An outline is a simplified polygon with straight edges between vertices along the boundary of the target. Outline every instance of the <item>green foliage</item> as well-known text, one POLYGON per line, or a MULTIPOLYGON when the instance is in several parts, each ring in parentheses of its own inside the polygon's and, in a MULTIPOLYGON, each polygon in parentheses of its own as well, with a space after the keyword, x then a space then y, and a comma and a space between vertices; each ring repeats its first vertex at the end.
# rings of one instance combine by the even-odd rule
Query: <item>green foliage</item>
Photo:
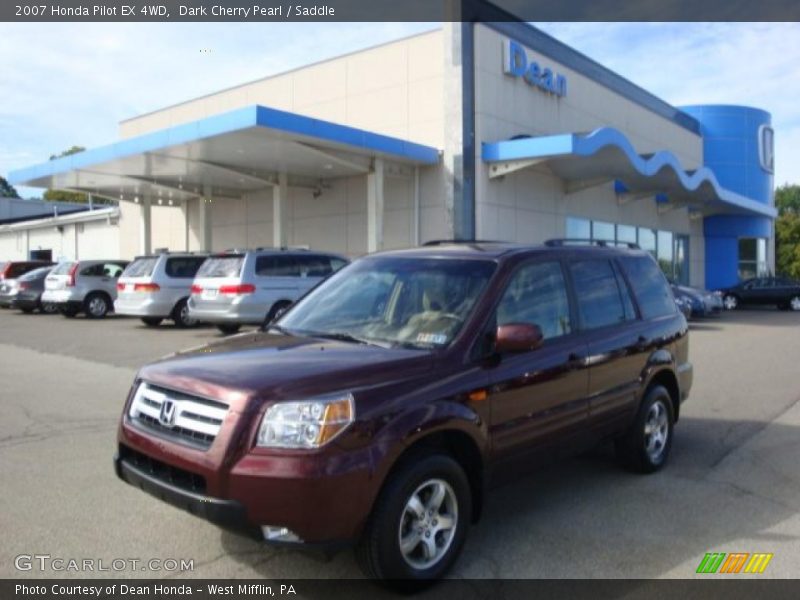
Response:
POLYGON ((19 198, 18 194, 16 190, 4 177, 0 176, 0 197, 19 198))
POLYGON ((794 185, 784 184, 775 190, 775 205, 778 210, 779 215, 775 222, 776 269, 778 273, 800 280, 800 185, 794 185))
POLYGON ((788 183, 778 187, 775 191, 775 206, 781 215, 788 213, 800 214, 800 185, 790 185, 788 183))
MULTIPOLYGON (((48 201, 83 203, 88 203, 88 194, 59 190, 48 190, 43 194, 43 198, 48 201)), ((53 160, 81 152, 86 148, 79 146, 73 146, 57 155, 51 155, 49 160, 53 160)), ((102 205, 114 204, 111 200, 94 196, 93 199, 93 204, 102 205)))

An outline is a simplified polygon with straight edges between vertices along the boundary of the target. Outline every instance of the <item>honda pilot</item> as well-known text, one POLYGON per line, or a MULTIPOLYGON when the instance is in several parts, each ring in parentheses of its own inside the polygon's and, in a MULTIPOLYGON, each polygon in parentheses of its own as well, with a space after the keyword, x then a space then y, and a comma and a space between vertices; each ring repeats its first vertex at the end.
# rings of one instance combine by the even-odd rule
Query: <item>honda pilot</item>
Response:
POLYGON ((688 326, 653 256, 635 247, 577 246, 556 240, 535 247, 498 243, 443 243, 365 256, 333 274, 261 332, 246 333, 142 367, 130 391, 118 430, 117 476, 132 485, 206 520, 266 542, 318 548, 353 544, 366 575, 413 586, 443 576, 461 552, 471 524, 479 518, 488 489, 544 460, 612 440, 622 464, 639 473, 653 473, 666 465, 681 407, 691 388, 693 371, 688 355, 688 326))

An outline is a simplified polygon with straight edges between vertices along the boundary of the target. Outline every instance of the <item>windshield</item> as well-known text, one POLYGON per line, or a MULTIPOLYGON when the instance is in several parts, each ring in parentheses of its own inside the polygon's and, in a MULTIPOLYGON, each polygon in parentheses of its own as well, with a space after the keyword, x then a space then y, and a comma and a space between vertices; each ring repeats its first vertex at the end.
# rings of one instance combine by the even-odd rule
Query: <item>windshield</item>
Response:
POLYGON ((445 346, 451 342, 469 315, 495 269, 495 263, 481 260, 425 259, 385 257, 360 260, 337 272, 316 288, 278 322, 278 326, 289 333, 313 336, 351 338, 356 341, 381 345, 432 348, 445 346))

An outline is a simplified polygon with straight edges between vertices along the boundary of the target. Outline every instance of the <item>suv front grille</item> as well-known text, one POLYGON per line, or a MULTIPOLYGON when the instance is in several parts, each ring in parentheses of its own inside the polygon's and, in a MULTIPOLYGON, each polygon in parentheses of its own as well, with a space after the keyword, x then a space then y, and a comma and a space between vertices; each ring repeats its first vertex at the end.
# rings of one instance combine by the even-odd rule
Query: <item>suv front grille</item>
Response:
POLYGON ((206 482, 203 476, 173 466, 148 456, 121 444, 119 448, 119 454, 122 461, 156 479, 187 491, 205 495, 206 491, 206 482))
POLYGON ((229 408, 222 403, 173 391, 141 381, 136 391, 129 412, 129 417, 133 423, 150 431, 174 441, 203 449, 209 448, 218 434, 229 408))

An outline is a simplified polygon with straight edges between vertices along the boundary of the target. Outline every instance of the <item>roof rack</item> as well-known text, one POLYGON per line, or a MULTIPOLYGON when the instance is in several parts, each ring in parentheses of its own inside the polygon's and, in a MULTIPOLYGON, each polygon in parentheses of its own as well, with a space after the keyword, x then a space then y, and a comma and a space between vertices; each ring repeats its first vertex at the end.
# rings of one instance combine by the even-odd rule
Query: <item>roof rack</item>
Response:
POLYGON ((572 244, 579 245, 579 244, 594 245, 601 247, 615 247, 624 246, 630 249, 640 249, 639 245, 635 243, 611 240, 599 240, 584 238, 557 238, 553 239, 549 239, 543 243, 548 247, 558 247, 572 244))
POLYGON ((454 239, 440 239, 436 240, 431 240, 422 244, 423 247, 446 245, 450 244, 455 245, 466 245, 485 244, 508 243, 496 240, 461 239, 460 240, 454 239))

